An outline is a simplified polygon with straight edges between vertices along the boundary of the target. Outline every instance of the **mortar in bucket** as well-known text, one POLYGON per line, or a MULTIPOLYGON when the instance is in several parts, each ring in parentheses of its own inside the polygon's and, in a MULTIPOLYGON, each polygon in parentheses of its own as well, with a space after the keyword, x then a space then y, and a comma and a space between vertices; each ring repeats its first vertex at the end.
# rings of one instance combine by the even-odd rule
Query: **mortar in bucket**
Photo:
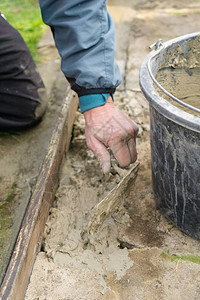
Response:
MULTIPOLYGON (((157 42, 154 49, 146 58, 142 64, 140 71, 140 85, 143 92, 150 105, 151 139, 152 177, 154 195, 157 205, 168 219, 183 231, 195 238, 200 239, 200 108, 199 102, 199 108, 192 105, 188 102, 186 104, 183 97, 181 101, 175 94, 168 93, 157 80, 157 74, 165 70, 172 72, 177 68, 186 70, 191 75, 193 71, 199 68, 199 76, 200 74, 200 33, 193 33, 176 38, 164 43, 157 42), (166 97, 162 96, 167 93, 166 97)), ((184 81, 182 84, 187 88, 187 82, 184 81)), ((181 85, 178 89, 181 90, 181 85)))

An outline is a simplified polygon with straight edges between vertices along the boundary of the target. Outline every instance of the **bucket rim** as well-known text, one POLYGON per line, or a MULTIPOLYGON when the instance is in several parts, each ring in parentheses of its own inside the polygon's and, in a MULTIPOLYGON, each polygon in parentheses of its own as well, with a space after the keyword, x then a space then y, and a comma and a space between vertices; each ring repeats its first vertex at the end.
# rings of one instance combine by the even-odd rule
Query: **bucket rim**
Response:
POLYGON ((148 66, 150 61, 161 53, 164 53, 173 46, 177 44, 182 44, 187 41, 195 38, 200 35, 200 32, 193 33, 187 34, 170 40, 163 43, 161 48, 153 50, 149 53, 143 62, 140 68, 139 79, 140 86, 142 91, 150 105, 156 109, 162 115, 178 124, 188 128, 194 131, 200 132, 200 118, 182 110, 170 103, 159 95, 159 94, 155 89, 153 85, 153 81, 150 75, 148 70, 148 66))

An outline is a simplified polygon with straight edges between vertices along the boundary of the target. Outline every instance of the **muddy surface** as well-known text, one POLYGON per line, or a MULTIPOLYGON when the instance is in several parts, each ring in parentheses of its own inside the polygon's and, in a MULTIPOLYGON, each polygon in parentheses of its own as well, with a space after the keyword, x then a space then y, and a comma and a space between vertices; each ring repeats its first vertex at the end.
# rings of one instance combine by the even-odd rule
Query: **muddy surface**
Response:
MULTIPOLYGON (((160 69, 156 78, 163 88, 185 103, 190 105, 196 108, 200 109, 200 89, 199 85, 200 79, 200 67, 192 68, 172 68, 168 67, 170 68, 160 69)), ((200 116, 200 114, 194 112, 194 111, 179 104, 169 97, 168 97, 158 89, 158 91, 162 96, 163 98, 167 99, 170 103, 183 110, 197 116, 200 116)))
MULTIPOLYGON (((199 87, 200 71, 200 39, 198 35, 195 39, 189 40, 186 44, 182 45, 175 45, 169 48, 166 52, 162 60, 159 64, 159 68, 157 73, 156 78, 159 84, 167 91, 176 97, 183 102, 198 109, 200 108, 200 91, 199 87)), ((169 102, 175 106, 191 114, 196 116, 200 116, 198 112, 180 104, 169 97, 154 83, 155 88, 160 95, 169 102)))
POLYGON ((48 108, 43 120, 38 126, 26 131, 15 133, 0 133, 0 284, 2 280, 9 261, 10 257, 26 208, 31 196, 39 174, 42 162, 46 153, 52 130, 53 130, 59 110, 59 107, 63 100, 63 96, 66 90, 66 81, 59 67, 60 62, 59 57, 53 43, 50 31, 49 30, 40 43, 41 59, 43 63, 39 63, 38 67, 47 89, 48 104, 48 108))
POLYGON ((42 249, 36 260, 25 299, 53 300, 62 299, 92 299, 148 300, 155 299, 198 299, 200 291, 200 245, 199 241, 187 236, 168 222, 155 205, 151 184, 151 168, 149 122, 149 114, 148 105, 143 97, 139 87, 138 78, 140 65, 148 53, 148 46, 159 38, 168 39, 194 31, 198 28, 200 8, 200 2, 178 1, 109 1, 109 9, 116 22, 117 57, 123 76, 123 82, 115 95, 115 103, 133 119, 138 123, 140 129, 137 141, 138 157, 140 164, 139 172, 129 194, 114 213, 104 222, 97 232, 91 235, 88 231, 88 225, 92 216, 94 207, 121 179, 129 171, 114 167, 109 175, 103 175, 97 161, 85 145, 83 116, 77 112, 70 149, 60 174, 60 182, 55 201, 46 224, 42 249))

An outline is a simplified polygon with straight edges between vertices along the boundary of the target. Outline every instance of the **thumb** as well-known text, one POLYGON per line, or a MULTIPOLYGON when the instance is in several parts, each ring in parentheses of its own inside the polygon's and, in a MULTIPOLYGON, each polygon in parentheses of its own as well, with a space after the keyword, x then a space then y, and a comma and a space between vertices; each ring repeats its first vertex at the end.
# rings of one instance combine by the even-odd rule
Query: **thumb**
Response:
POLYGON ((107 149, 104 144, 94 137, 92 137, 87 143, 88 148, 92 151, 97 158, 101 166, 102 170, 104 174, 108 174, 110 170, 111 166, 111 160, 109 151, 107 149))

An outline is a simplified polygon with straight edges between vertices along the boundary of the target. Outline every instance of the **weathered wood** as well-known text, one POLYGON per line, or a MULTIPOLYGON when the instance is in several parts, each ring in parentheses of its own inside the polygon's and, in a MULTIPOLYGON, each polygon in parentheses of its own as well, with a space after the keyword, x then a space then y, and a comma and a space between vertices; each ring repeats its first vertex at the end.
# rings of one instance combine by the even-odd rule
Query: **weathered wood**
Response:
POLYGON ((129 197, 128 196, 137 176, 138 171, 139 167, 139 163, 137 162, 126 175, 126 176, 122 178, 118 185, 113 188, 110 192, 102 201, 98 203, 94 209, 94 214, 93 214, 89 224, 88 229, 89 233, 92 234, 96 232, 99 227, 100 227, 107 217, 114 213, 117 209, 117 208, 123 204, 125 197, 129 197))
POLYGON ((0 296, 0 300, 20 300, 24 299, 25 294, 36 256, 40 248, 45 224, 54 198, 58 183, 58 177, 59 169, 65 153, 69 146, 70 142, 73 122, 78 103, 77 97, 68 89, 68 95, 61 108, 55 128, 52 134, 52 136, 36 185, 35 189, 26 212, 16 243, 4 280, 1 287, 0 296))

